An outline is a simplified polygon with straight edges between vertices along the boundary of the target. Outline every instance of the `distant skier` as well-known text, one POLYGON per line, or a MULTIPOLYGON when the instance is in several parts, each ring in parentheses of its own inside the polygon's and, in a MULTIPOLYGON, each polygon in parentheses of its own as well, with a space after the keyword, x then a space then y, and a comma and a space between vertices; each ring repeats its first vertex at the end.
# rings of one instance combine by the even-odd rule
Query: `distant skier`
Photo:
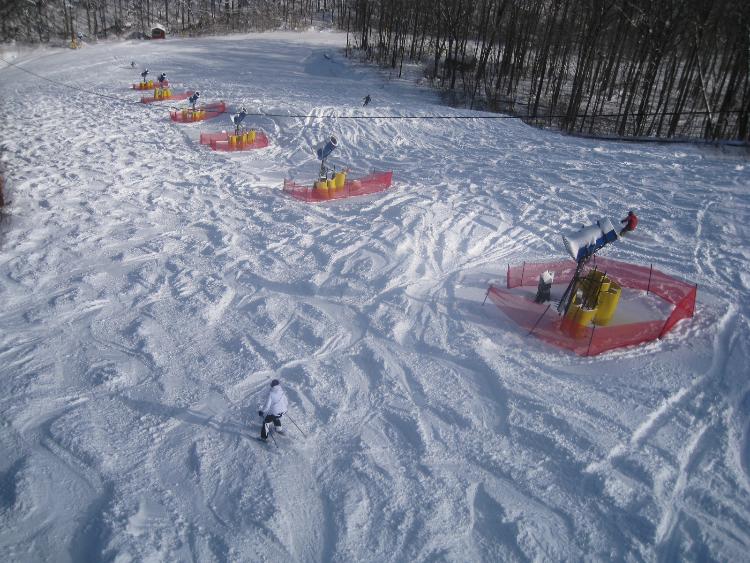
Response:
POLYGON ((625 218, 620 222, 625 225, 621 230, 619 234, 621 236, 631 231, 635 230, 638 223, 638 219, 634 212, 630 210, 625 218))
POLYGON ((131 68, 135 68, 136 64, 135 61, 131 61, 131 68))
POLYGON ((274 379, 271 383, 271 389, 264 408, 258 411, 259 417, 264 417, 260 437, 263 440, 267 440, 269 427, 270 423, 274 423, 275 431, 283 432, 281 422, 282 415, 286 413, 288 406, 288 401, 278 379, 274 379))
POLYGON ((146 78, 149 72, 148 68, 147 67, 141 74, 143 82, 145 83, 146 82, 146 78))
POLYGON ((192 107, 192 109, 194 112, 196 108, 196 104, 200 96, 200 92, 196 91, 193 95, 188 98, 188 100, 192 107))
POLYGON ((166 80, 166 75, 165 73, 161 73, 158 77, 158 79, 157 79, 160 84, 160 86, 163 86, 163 84, 166 80))
POLYGON ((239 113, 231 116, 232 121, 235 127, 235 135, 239 135, 239 132, 242 121, 244 120, 247 114, 246 109, 242 107, 239 113))
POLYGON ((363 107, 368 105, 371 101, 371 98, 369 94, 363 98, 363 107))

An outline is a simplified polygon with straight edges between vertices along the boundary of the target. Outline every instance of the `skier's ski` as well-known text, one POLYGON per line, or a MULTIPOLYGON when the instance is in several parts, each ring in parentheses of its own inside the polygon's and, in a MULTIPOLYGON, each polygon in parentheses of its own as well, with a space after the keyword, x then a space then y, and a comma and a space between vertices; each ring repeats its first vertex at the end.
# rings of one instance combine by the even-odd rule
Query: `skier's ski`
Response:
MULTIPOLYGON (((255 443, 259 442, 263 444, 269 448, 273 445, 270 440, 264 440, 258 436, 252 435, 253 436, 242 434, 241 437, 246 440, 250 442, 255 443)), ((277 447, 278 449, 278 444, 277 447)))

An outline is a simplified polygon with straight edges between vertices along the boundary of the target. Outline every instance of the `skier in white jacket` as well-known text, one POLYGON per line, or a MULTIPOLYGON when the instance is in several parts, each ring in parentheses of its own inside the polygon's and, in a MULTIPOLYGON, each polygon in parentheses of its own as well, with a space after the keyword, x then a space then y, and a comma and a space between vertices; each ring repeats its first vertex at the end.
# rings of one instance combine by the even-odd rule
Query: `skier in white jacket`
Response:
POLYGON ((271 389, 264 408, 258 412, 259 416, 264 418, 260 436, 262 440, 267 440, 271 421, 277 431, 282 432, 281 417, 286 412, 288 405, 287 399, 278 379, 274 379, 271 383, 271 389))

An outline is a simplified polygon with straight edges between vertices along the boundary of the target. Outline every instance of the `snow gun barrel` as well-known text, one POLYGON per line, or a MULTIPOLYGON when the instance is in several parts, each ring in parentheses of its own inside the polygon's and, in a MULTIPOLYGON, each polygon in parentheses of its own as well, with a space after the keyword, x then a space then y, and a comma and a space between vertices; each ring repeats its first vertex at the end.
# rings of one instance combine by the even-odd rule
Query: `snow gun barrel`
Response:
POLYGON ((338 142, 335 136, 331 136, 328 140, 321 143, 317 148, 316 152, 318 160, 324 161, 334 150, 338 146, 338 142))
POLYGON ((570 255, 578 264, 574 275, 567 287, 558 305, 558 312, 565 315, 573 303, 575 292, 585 264, 596 252, 608 244, 617 240, 618 236, 610 219, 602 218, 592 225, 584 226, 576 232, 562 237, 565 246, 570 255))
POLYGON ((590 257, 606 245, 617 240, 618 236, 610 219, 606 218, 602 218, 592 225, 582 227, 579 231, 567 235, 563 235, 563 241, 566 248, 572 258, 577 262, 590 257))

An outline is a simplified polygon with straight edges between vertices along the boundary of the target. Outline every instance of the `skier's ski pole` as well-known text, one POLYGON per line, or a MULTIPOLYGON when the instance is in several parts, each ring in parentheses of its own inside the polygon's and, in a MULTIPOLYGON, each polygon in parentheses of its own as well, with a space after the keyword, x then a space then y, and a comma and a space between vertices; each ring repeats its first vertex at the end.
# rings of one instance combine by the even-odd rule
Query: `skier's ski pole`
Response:
POLYGON ((298 425, 294 421, 289 414, 290 413, 286 413, 288 418, 290 419, 290 420, 306 439, 306 435, 298 425))
POLYGON ((484 301, 483 300, 482 306, 486 305, 485 304, 490 291, 490 288, 488 288, 488 289, 485 296, 484 301))

